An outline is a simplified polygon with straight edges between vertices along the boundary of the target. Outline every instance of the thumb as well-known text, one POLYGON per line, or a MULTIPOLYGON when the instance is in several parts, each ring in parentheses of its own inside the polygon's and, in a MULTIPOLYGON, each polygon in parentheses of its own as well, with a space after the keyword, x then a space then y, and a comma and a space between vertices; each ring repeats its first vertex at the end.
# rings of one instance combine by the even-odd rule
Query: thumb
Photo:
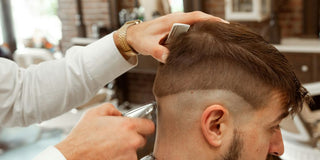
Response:
POLYGON ((152 121, 148 119, 138 118, 132 118, 130 119, 133 124, 134 124, 136 131, 140 134, 144 136, 152 134, 155 130, 155 125, 152 121))
POLYGON ((152 54, 152 58, 153 57, 157 60, 163 63, 165 63, 167 58, 169 54, 169 52, 168 48, 164 47, 166 46, 159 45, 155 48, 154 49, 154 50, 152 54))
POLYGON ((94 114, 101 116, 120 116, 122 115, 120 111, 115 108, 112 104, 109 103, 105 103, 101 105, 95 108, 94 107, 92 112, 94 112, 94 114))

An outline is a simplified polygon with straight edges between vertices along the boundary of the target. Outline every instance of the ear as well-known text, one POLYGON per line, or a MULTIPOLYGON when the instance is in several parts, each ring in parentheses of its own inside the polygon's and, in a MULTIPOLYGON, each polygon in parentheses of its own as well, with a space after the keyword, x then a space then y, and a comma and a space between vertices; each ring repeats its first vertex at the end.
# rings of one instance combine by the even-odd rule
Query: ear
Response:
POLYGON ((209 144, 215 147, 217 147, 221 146, 222 142, 222 140, 227 131, 227 128, 229 124, 228 122, 230 121, 229 113, 227 109, 221 105, 217 104, 209 106, 205 109, 202 115, 201 120, 201 126, 203 134, 209 144))

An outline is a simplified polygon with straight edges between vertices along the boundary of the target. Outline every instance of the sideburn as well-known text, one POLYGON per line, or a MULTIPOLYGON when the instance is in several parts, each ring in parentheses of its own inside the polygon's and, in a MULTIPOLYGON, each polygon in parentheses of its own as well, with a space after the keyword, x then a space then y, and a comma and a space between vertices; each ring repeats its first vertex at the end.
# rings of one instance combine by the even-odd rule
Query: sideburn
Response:
POLYGON ((242 150, 243 148, 243 141, 241 137, 240 136, 239 131, 238 133, 237 129, 234 129, 234 134, 232 142, 230 145, 229 149, 228 150, 229 152, 225 155, 224 155, 222 160, 236 160, 240 159, 242 150))

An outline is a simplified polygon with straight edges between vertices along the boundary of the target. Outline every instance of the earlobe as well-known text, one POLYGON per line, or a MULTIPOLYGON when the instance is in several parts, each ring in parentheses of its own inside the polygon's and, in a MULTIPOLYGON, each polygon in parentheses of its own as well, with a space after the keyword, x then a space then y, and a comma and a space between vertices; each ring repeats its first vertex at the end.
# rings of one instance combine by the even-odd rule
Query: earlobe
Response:
POLYGON ((221 105, 212 105, 206 108, 203 113, 201 119, 201 126, 203 134, 205 138, 209 144, 215 147, 217 147, 221 146, 222 142, 223 134, 224 136, 225 128, 227 127, 229 118, 229 114, 227 109, 221 105))

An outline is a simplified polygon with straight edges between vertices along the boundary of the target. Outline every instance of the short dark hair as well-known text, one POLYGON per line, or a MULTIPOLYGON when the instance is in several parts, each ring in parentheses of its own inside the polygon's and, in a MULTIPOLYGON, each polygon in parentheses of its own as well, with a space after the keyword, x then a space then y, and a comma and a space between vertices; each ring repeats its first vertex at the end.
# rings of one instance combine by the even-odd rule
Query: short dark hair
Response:
POLYGON ((300 111, 304 102, 309 102, 311 98, 308 94, 307 90, 303 87, 297 78, 287 60, 277 49, 267 42, 262 37, 239 24, 227 24, 219 22, 206 21, 194 24, 187 33, 182 34, 175 39, 169 46, 170 54, 165 65, 160 63, 154 84, 153 92, 156 97, 161 97, 191 90, 199 90, 222 89, 231 91, 242 97, 257 110, 267 104, 273 94, 277 92, 281 98, 284 107, 292 113, 296 113, 300 111))

